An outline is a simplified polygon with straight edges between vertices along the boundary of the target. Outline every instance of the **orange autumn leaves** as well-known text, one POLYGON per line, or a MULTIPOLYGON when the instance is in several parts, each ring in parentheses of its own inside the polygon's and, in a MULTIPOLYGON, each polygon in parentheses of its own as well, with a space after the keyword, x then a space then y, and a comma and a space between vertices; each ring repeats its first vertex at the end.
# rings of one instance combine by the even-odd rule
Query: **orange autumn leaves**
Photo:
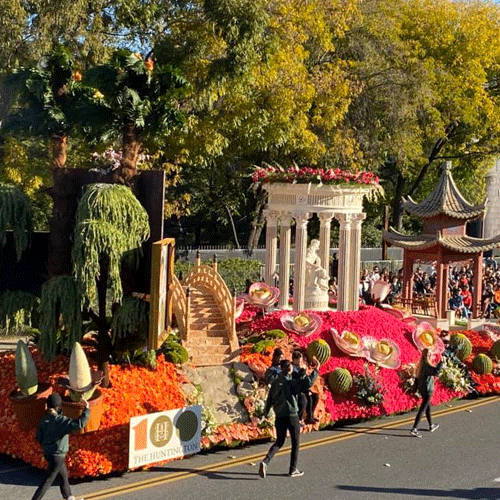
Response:
MULTIPOLYGON (((175 366, 166 361, 161 354, 157 360, 157 370, 153 372, 144 367, 112 365, 110 371, 111 387, 103 390, 105 411, 98 431, 70 436, 70 449, 67 460, 70 477, 83 477, 96 476, 126 470, 128 463, 128 447, 129 419, 134 416, 183 407, 185 403, 175 366)), ((8 400, 8 395, 16 386, 13 353, 0 354, 0 431, 3 437, 0 443, 0 453, 17 457, 36 467, 43 468, 45 464, 40 447, 35 439, 35 431, 21 431, 8 400)), ((57 378, 68 372, 68 359, 60 355, 52 363, 46 363, 35 350, 33 353, 40 382, 50 382, 53 386, 57 378)))

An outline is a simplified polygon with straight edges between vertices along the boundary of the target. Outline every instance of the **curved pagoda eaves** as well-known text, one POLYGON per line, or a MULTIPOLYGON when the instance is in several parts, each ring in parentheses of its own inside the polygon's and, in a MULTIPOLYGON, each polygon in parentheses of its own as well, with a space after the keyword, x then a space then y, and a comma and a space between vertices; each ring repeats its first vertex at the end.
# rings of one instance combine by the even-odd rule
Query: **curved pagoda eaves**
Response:
POLYGON ((391 228, 391 230, 383 234, 384 240, 393 245, 409 250, 425 250, 430 248, 439 244, 447 249, 461 253, 478 253, 491 250, 500 246, 500 234, 490 239, 475 238, 465 235, 453 236, 449 235, 445 236, 435 234, 407 235, 400 233, 391 228))
POLYGON ((428 218, 437 216, 442 214, 459 219, 471 220, 480 217, 485 211, 486 202, 479 205, 471 205, 461 194, 454 181, 451 174, 451 162, 447 162, 444 166, 441 176, 434 190, 426 199, 419 203, 416 202, 409 196, 403 205, 404 210, 421 218, 428 218))

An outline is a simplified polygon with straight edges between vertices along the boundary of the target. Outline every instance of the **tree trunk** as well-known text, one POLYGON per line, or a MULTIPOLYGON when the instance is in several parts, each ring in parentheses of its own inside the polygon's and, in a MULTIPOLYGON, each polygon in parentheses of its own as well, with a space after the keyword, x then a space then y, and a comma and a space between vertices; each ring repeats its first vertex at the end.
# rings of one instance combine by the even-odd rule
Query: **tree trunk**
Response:
POLYGON ((235 243, 237 249, 240 249, 240 246, 234 221, 231 211, 227 204, 223 204, 226 211, 232 230, 235 243))
POLYGON ((405 187, 405 179, 399 171, 397 174, 397 180, 395 194, 393 202, 392 219, 391 223, 393 227, 399 231, 400 229, 401 231, 403 210, 402 208, 404 187, 405 187))
POLYGON ((122 138, 122 159, 120 168, 115 175, 115 182, 128 185, 137 174, 137 164, 139 152, 141 145, 139 134, 136 126, 132 123, 125 123, 122 138))
POLYGON ((264 223, 263 211, 265 204, 265 198, 258 200, 256 208, 255 214, 252 221, 252 229, 248 241, 247 247, 249 255, 252 255, 253 250, 258 244, 263 227, 264 223))

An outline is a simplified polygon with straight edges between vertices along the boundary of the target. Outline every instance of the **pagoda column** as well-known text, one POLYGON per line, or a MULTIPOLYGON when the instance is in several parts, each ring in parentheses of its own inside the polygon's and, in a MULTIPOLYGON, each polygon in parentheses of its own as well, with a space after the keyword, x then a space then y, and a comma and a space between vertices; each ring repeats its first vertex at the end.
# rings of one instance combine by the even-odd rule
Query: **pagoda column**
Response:
POLYGON ((319 212, 318 215, 320 222, 320 230, 319 237, 320 243, 319 256, 321 260, 321 266, 326 270, 329 276, 330 262, 330 251, 331 229, 331 222, 334 215, 333 212, 319 212))
POLYGON ((440 304, 441 318, 446 318, 448 307, 448 286, 449 268, 449 264, 443 264, 442 269, 442 278, 441 285, 442 291, 439 299, 436 292, 436 303, 440 304))
POLYGON ((266 221, 266 239, 265 260, 264 281, 270 286, 274 286, 274 277, 276 269, 277 259, 277 227, 279 214, 277 211, 267 210, 264 214, 266 221))
MULTIPOLYGON (((345 311, 349 310, 351 293, 350 290, 353 285, 351 282, 351 276, 350 267, 351 261, 350 257, 351 251, 351 227, 353 216, 353 214, 344 214, 343 213, 334 215, 340 224, 339 239, 339 262, 338 285, 338 298, 337 311, 345 311)), ((358 284, 356 283, 356 293, 358 284)))
POLYGON ((360 281, 361 265, 361 238, 362 234, 361 230, 363 221, 366 217, 366 213, 360 213, 358 214, 353 214, 351 226, 351 244, 349 257, 350 259, 350 264, 349 266, 351 274, 349 292, 349 310, 359 310, 359 293, 358 289, 360 281))
POLYGON ((482 297, 482 284, 483 262, 483 253, 481 252, 474 256, 473 263, 474 261, 474 274, 473 283, 474 285, 473 302, 472 318, 479 318, 482 313, 481 303, 482 297))
POLYGON ((306 212, 296 212, 292 215, 296 222, 295 250, 294 269, 293 300, 293 311, 303 311, 305 300, 305 285, 306 263, 307 241, 307 226, 310 214, 306 212))
POLYGON ((404 254, 403 277, 403 297, 405 300, 405 302, 409 302, 409 304, 405 304, 405 307, 408 306, 411 308, 411 303, 413 296, 413 270, 414 258, 408 250, 404 248, 404 254))
POLYGON ((291 237, 291 213, 283 213, 280 217, 280 230, 279 253, 279 281, 280 295, 278 305, 279 309, 286 309, 289 305, 289 292, 290 270, 290 259, 291 237))

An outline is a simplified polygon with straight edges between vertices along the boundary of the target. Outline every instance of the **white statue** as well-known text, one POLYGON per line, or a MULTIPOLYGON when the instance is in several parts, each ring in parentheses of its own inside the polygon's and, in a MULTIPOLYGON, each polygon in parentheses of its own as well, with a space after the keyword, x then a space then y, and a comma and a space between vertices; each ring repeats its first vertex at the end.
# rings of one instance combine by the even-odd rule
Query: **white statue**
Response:
POLYGON ((319 257, 318 252, 320 245, 320 241, 314 238, 307 249, 306 256, 306 273, 305 284, 307 289, 311 291, 328 291, 328 282, 329 276, 326 270, 322 266, 321 258, 319 257))

